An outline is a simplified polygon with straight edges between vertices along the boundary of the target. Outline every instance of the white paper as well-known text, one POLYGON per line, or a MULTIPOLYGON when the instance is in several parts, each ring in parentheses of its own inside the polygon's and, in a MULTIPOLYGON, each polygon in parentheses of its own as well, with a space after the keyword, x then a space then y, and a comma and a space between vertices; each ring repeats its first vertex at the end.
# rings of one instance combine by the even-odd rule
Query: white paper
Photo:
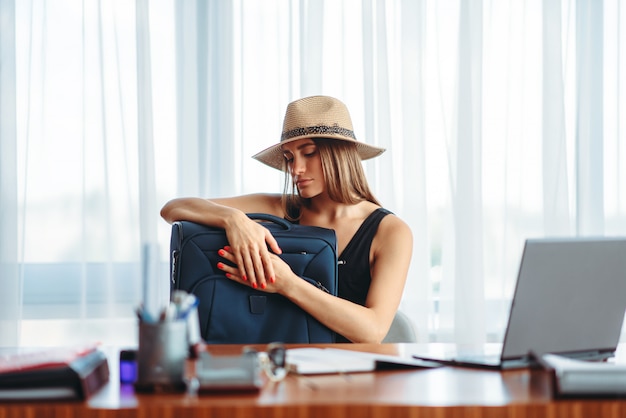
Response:
POLYGON ((287 350, 287 355, 286 360, 289 370, 301 374, 321 374, 342 373, 365 372, 375 370, 375 360, 367 357, 361 356, 359 352, 347 350, 324 348, 297 348, 287 350))
POLYGON ((398 356, 356 351, 343 349, 306 347, 287 350, 287 363, 290 370, 302 374, 318 374, 341 373, 368 372, 379 369, 392 368, 427 368, 440 367, 440 364, 432 362, 411 358, 404 358, 398 356))

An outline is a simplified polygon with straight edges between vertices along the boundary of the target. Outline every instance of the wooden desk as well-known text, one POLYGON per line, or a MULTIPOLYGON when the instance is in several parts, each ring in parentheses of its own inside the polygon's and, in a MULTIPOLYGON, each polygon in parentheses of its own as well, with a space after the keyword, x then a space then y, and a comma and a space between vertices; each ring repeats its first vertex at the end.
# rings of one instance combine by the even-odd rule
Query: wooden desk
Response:
MULTIPOLYGON (((135 394, 131 385, 119 385, 117 360, 114 352, 111 356, 112 382, 86 402, 29 403, 0 404, 0 418, 11 417, 147 417, 151 418, 166 417, 276 417, 295 418, 378 417, 382 418, 399 417, 542 417, 565 418, 626 417, 626 400, 552 400, 547 373, 525 370, 499 372, 446 367, 434 369, 389 371, 370 373, 305 377, 291 376, 279 384, 268 383, 259 394, 215 394, 207 395, 173 394, 135 394)), ((342 344, 335 347, 390 354, 406 355, 420 350, 420 345, 399 344, 361 345, 342 344)), ((242 346, 214 346, 209 348, 213 355, 240 353, 242 346)))

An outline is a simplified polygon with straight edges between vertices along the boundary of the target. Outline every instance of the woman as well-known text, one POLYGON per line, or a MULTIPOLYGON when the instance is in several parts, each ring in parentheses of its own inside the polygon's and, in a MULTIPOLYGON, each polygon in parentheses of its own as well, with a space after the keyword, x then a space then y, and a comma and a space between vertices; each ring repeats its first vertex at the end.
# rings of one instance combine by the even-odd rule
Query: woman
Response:
POLYGON ((256 159, 272 167, 287 172, 284 194, 255 194, 221 199, 182 198, 169 201, 160 212, 165 221, 189 220, 225 229, 229 246, 219 253, 238 267, 230 267, 225 262, 217 265, 230 279, 269 292, 277 292, 288 298, 339 335, 338 341, 378 343, 386 336, 402 296, 412 253, 412 235, 408 226, 399 218, 382 208, 369 189, 361 161, 380 155, 385 150, 356 141, 349 113, 344 103, 331 97, 315 96, 291 102, 286 111, 281 142, 255 155, 256 159), (302 224, 334 229, 337 237, 339 260, 338 298, 329 294, 298 278, 286 263, 277 256, 282 251, 267 229, 247 217, 245 213, 268 213, 302 224))

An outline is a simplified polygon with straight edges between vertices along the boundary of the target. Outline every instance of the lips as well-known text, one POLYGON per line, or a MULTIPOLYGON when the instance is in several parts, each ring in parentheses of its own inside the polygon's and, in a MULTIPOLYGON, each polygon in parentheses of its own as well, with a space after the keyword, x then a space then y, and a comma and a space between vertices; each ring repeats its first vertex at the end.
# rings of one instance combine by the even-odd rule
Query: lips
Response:
POLYGON ((299 179, 301 180, 297 180, 296 185, 299 188, 305 187, 311 183, 312 181, 312 179, 299 179))

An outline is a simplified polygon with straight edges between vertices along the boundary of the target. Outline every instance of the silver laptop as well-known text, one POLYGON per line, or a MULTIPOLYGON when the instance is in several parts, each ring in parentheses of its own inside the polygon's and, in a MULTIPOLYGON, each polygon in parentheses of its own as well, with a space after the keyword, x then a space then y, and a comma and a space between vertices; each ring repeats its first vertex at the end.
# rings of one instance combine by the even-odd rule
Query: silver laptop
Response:
POLYGON ((577 238, 556 239, 530 239, 525 242, 517 282, 501 352, 495 355, 469 354, 460 352, 447 354, 443 357, 415 354, 416 358, 460 366, 497 368, 498 369, 527 367, 533 363, 533 354, 555 353, 582 359, 601 359, 613 356, 619 341, 626 308, 626 238, 577 238))

